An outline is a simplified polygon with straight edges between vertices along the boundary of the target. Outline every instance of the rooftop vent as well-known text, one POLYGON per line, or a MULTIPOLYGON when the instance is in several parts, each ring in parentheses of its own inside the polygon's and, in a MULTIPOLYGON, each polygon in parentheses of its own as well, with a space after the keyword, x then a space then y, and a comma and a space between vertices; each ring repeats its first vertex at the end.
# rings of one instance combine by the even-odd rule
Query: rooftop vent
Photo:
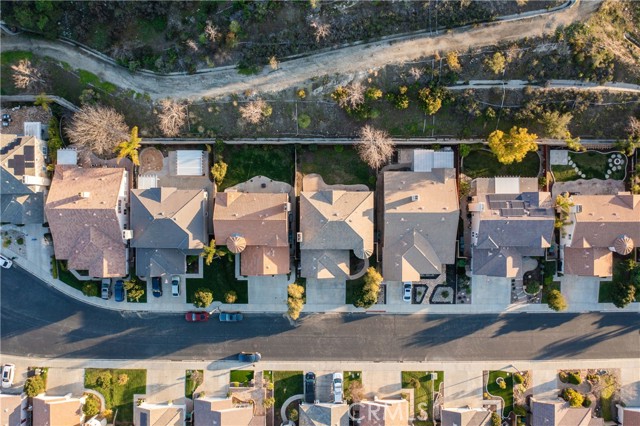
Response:
POLYGON ((299 243, 303 242, 303 236, 302 232, 297 232, 296 237, 296 241, 299 243))
POLYGON ((86 199, 90 197, 90 192, 88 192, 84 191, 86 192, 81 192, 77 195, 79 195, 79 197, 86 199))
POLYGON ((413 194, 415 195, 411 195, 411 200, 412 202, 419 201, 420 197, 418 194, 413 194))

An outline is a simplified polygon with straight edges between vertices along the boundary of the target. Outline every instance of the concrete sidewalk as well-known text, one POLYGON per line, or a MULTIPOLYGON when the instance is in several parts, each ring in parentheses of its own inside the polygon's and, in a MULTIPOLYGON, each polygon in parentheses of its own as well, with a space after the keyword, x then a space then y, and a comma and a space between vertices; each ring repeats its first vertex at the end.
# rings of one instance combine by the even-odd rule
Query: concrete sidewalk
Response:
MULTIPOLYGON (((303 313, 348 313, 425 314, 462 314, 537 313, 549 313, 553 311, 544 304, 509 304, 509 280, 497 278, 473 276, 472 304, 441 305, 408 304, 397 298, 388 298, 392 303, 374 305, 368 310, 341 303, 332 303, 324 297, 318 297, 318 288, 309 288, 308 303, 304 305, 303 313)), ((29 225, 24 227, 0 226, 1 230, 17 230, 25 234, 25 248, 26 254, 22 255, 8 248, 2 248, 2 253, 11 258, 15 258, 14 263, 59 291, 82 302, 102 308, 123 311, 182 313, 196 309, 193 305, 185 302, 185 294, 180 295, 182 302, 171 298, 169 294, 157 299, 153 298, 149 288, 147 289, 148 303, 117 302, 113 299, 103 300, 97 297, 88 297, 63 282, 52 277, 51 266, 53 247, 46 242, 44 235, 49 230, 39 225, 29 225)), ((256 300, 256 303, 240 304, 222 304, 215 302, 208 309, 219 308, 224 311, 238 311, 246 313, 286 313, 286 283, 280 282, 265 286, 263 282, 252 280, 249 289, 249 300, 256 300)), ((591 283, 587 289, 583 289, 569 278, 563 276, 563 289, 568 305, 567 313, 576 313, 594 311, 609 312, 640 312, 640 303, 633 303, 621 310, 610 303, 593 303, 588 300, 597 300, 597 288, 591 283)), ((343 293, 334 290, 330 292, 335 295, 343 293)))

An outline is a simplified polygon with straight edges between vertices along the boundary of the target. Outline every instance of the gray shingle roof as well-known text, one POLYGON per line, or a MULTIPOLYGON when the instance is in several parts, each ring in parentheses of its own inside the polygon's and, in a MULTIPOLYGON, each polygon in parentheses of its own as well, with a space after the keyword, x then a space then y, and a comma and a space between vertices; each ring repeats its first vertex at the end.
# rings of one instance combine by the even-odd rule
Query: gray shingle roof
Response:
POLYGON ((300 426, 348 426, 349 422, 349 417, 348 413, 349 407, 347 404, 313 404, 315 405, 302 404, 300 405, 299 422, 300 426))
POLYGON ((136 272, 139 276, 146 277, 162 277, 163 275, 184 274, 186 271, 186 263, 185 254, 182 250, 176 249, 142 249, 140 248, 136 250, 136 272))

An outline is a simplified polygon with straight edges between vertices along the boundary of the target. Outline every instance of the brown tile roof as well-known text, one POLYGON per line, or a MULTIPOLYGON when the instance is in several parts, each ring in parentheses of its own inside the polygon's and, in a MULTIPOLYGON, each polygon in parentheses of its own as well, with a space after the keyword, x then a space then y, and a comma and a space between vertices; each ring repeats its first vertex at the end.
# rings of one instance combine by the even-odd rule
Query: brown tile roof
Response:
POLYGON ((349 426, 349 405, 345 404, 332 404, 328 403, 306 404, 300 404, 299 411, 299 426, 349 426))
POLYGON ((640 425, 640 409, 636 408, 623 408, 623 421, 622 426, 636 426, 640 425))
POLYGON ((23 395, 18 395, 0 394, 0 424, 3 426, 19 426, 21 418, 21 408, 22 402, 27 398, 23 395))
POLYGON ((617 239, 622 236, 626 236, 631 244, 637 246, 640 242, 640 195, 632 195, 628 193, 620 193, 616 195, 573 195, 572 199, 575 205, 571 220, 574 223, 566 228, 571 234, 571 240, 565 249, 565 273, 569 274, 593 276, 611 276, 612 256, 605 253, 611 247, 615 247, 617 239), (569 259, 566 258, 569 251, 569 259))
POLYGON ((239 407, 234 405, 231 399, 199 398, 194 401, 194 426, 226 425, 241 426, 247 426, 252 425, 253 415, 253 409, 251 406, 239 407))
POLYGON ((46 396, 33 397, 33 426, 80 426, 83 418, 82 404, 79 398, 73 398, 46 396))
POLYGON ((146 416, 147 420, 146 425, 151 426, 159 425, 166 426, 183 426, 185 422, 185 406, 162 404, 150 404, 144 403, 136 408, 135 406, 134 415, 136 420, 135 424, 140 425, 142 424, 140 420, 141 416, 146 416))
POLYGON ((84 168, 64 166, 57 166, 45 206, 45 213, 53 236, 55 255, 57 259, 68 260, 69 269, 88 270, 92 277, 117 277, 126 275, 125 250, 117 209, 120 189, 125 183, 125 169, 117 168, 84 168), (87 197, 80 196, 84 192, 87 197))
POLYGON ((404 426, 408 424, 409 416, 409 409, 408 402, 403 399, 398 400, 388 400, 362 401, 360 404, 360 417, 361 419, 360 426, 404 426))
POLYGON ((246 275, 268 275, 289 273, 288 212, 285 208, 289 202, 288 193, 255 193, 225 192, 216 194, 214 213, 214 232, 217 244, 225 245, 230 237, 242 236, 246 243, 246 248, 242 251, 241 260, 241 274, 246 275))
POLYGON ((486 409, 470 409, 444 408, 441 413, 441 426, 491 426, 491 411, 486 409))
POLYGON ((325 190, 316 192, 302 192, 300 198, 300 229, 302 234, 301 253, 303 271, 311 274, 306 277, 320 278, 314 271, 319 271, 316 265, 312 265, 321 255, 317 252, 332 251, 347 251, 353 251, 356 257, 363 259, 370 257, 373 252, 373 217, 374 199, 373 192, 364 191, 325 190))
POLYGON ((441 274, 443 264, 451 264, 455 262, 455 244, 459 215, 459 202, 454 169, 433 169, 433 172, 405 172, 389 171, 383 173, 384 197, 383 261, 383 277, 389 281, 418 281, 421 274, 441 274))

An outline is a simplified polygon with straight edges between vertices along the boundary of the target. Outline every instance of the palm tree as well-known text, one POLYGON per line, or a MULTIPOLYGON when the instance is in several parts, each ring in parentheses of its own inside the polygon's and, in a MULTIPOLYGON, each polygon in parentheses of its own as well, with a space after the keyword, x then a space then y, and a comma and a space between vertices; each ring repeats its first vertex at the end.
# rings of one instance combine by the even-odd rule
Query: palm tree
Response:
POLYGON ((138 149, 141 147, 141 143, 140 143, 142 139, 138 137, 138 130, 137 126, 134 126, 131 131, 131 134, 129 140, 121 142, 116 148, 118 154, 117 158, 119 162, 122 158, 126 157, 130 158, 134 165, 138 166, 140 165, 138 149))
POLYGON ((221 248, 216 247, 215 239, 211 239, 209 245, 203 247, 203 251, 200 256, 205 258, 206 265, 211 265, 211 264, 215 258, 221 258, 225 256, 229 253, 227 249, 223 247, 221 248))

